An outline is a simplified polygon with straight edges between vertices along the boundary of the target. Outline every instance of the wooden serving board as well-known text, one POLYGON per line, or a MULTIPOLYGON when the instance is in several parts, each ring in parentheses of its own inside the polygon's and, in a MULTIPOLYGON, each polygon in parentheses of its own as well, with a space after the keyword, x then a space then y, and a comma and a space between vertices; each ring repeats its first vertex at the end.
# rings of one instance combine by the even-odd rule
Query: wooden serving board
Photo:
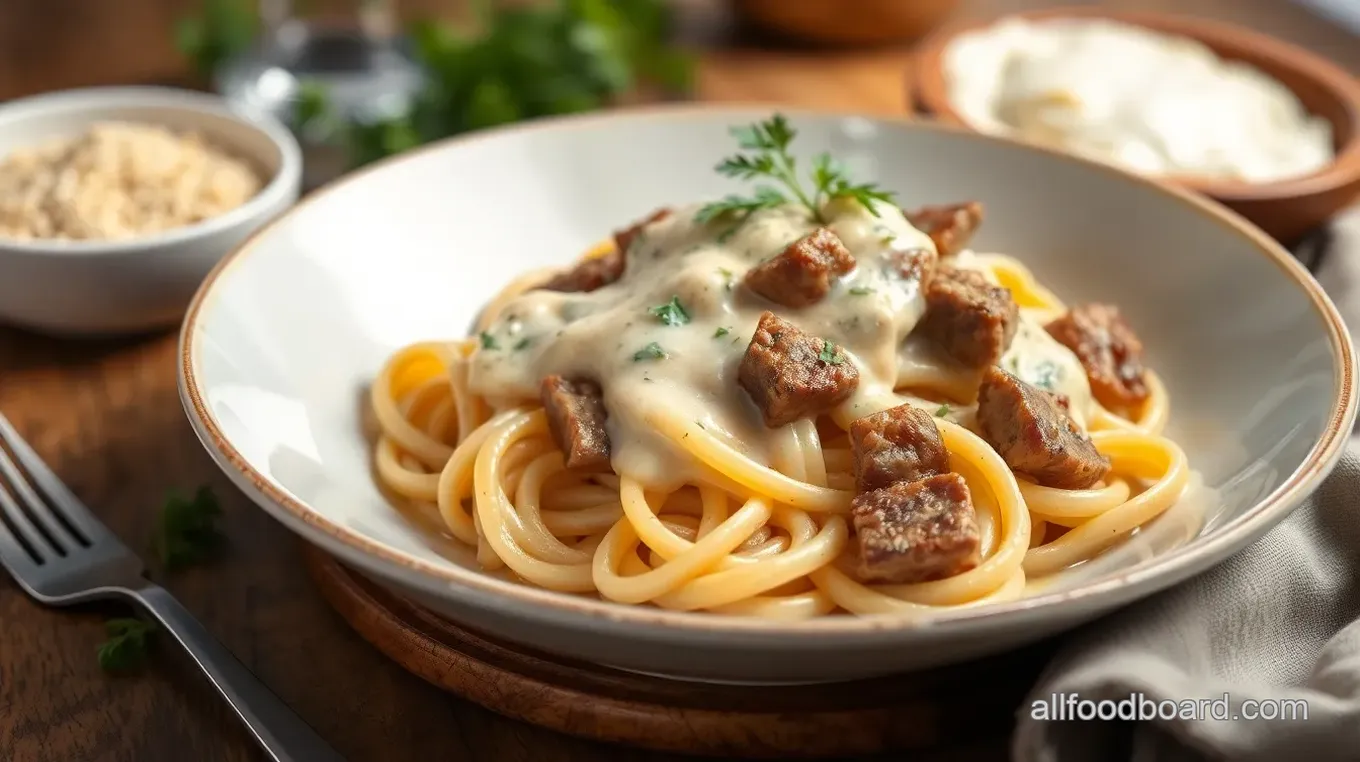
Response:
POLYGON ((498 642, 459 626, 361 577, 323 552, 307 546, 307 564, 324 597, 360 635, 407 670, 437 686, 498 713, 567 734, 650 749, 720 757, 809 759, 938 748, 1004 737, 1012 727, 1014 713, 1051 654, 1053 645, 1046 643, 981 661, 902 676, 813 685, 777 686, 716 685, 653 677, 561 658, 498 642))

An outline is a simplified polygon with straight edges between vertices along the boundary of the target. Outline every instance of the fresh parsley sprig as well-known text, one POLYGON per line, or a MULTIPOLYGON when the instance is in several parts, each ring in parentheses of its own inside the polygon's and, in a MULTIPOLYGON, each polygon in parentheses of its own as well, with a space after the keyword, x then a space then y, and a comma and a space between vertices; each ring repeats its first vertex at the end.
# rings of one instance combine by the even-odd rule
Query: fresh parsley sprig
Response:
POLYGON ((892 202, 894 194, 871 183, 856 183, 847 178, 843 167, 825 152, 815 157, 810 175, 812 190, 807 190, 800 179, 796 159, 788 150, 797 133, 782 114, 775 113, 769 120, 730 130, 743 152, 725 158, 714 168, 719 174, 741 181, 767 179, 775 182, 779 187, 766 184, 757 185, 750 195, 732 194, 702 207, 696 215, 696 221, 702 224, 719 221, 731 224, 724 235, 729 235, 754 212, 790 203, 790 199, 806 208, 818 223, 825 224, 824 206, 833 199, 848 198, 860 204, 876 217, 875 201, 892 202))
POLYGON ((700 225, 726 218, 743 219, 753 212, 784 205, 788 200, 777 190, 768 186, 758 186, 750 197, 731 194, 718 201, 707 204, 699 210, 695 218, 700 225))

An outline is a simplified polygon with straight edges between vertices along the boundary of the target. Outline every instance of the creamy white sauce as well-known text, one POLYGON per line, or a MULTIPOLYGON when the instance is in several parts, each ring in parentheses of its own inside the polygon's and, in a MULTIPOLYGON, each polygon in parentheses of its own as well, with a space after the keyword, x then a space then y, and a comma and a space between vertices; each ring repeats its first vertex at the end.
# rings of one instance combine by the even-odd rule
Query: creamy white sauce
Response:
MULTIPOLYGON (((695 223, 696 207, 683 208, 644 229, 627 253, 624 274, 617 282, 586 294, 533 290, 509 300, 487 328, 487 338, 471 357, 469 383, 472 391, 505 405, 538 398, 540 379, 551 374, 595 379, 602 386, 614 469, 649 484, 678 486, 695 478, 695 464, 648 425, 647 414, 661 409, 699 424, 760 463, 771 464, 777 433, 763 426, 760 414, 738 382, 738 369, 761 313, 770 309, 809 333, 833 342, 860 373, 858 389, 842 408, 852 418, 890 405, 903 367, 930 366, 943 375, 960 372, 916 339, 903 344, 925 311, 919 281, 901 278, 888 255, 893 251, 934 247, 929 237, 912 227, 897 208, 880 203, 877 217, 858 204, 832 202, 823 215, 856 259, 856 269, 837 280, 825 298, 808 308, 794 309, 772 304, 742 286, 746 271, 818 227, 806 210, 792 205, 758 213, 725 239, 722 227, 695 223), (648 310, 678 298, 690 322, 670 326, 648 310), (651 357, 646 349, 655 343, 665 357, 651 357)), ((1075 408, 1090 397, 1077 359, 1036 326, 1023 326, 1002 362, 1028 380, 1070 394, 1075 408)), ((962 398, 960 411, 973 401, 962 398)))
POLYGON ((1195 176, 1224 180, 1266 182, 1309 174, 1325 166, 1335 157, 1329 122, 1308 113, 1291 90, 1252 66, 1222 59, 1198 41, 1107 20, 1057 19, 1035 22, 1013 18, 959 37, 945 51, 943 64, 949 97, 957 113, 975 128, 1049 144, 1145 174, 1195 176))

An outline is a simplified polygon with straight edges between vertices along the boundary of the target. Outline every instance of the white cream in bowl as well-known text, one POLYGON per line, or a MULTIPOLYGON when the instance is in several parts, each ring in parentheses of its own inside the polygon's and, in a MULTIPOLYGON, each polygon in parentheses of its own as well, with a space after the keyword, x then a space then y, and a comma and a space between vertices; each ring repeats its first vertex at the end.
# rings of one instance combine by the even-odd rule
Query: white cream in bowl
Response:
POLYGON ((1051 145, 1145 174, 1191 176, 1224 181, 1269 182, 1311 174, 1329 163, 1334 155, 1330 124, 1307 111, 1288 87, 1249 65, 1223 59, 1198 41, 1104 19, 1057 19, 1037 21, 1014 18, 959 36, 943 53, 943 70, 950 100, 957 113, 974 128, 1051 145))

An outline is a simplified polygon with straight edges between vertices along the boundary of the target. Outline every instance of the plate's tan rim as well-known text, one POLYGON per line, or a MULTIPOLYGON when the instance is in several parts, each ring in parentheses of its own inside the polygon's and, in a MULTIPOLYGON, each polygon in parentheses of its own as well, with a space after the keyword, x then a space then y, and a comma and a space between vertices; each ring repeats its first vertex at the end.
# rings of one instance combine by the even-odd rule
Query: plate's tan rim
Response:
POLYGON ((661 625, 705 632, 757 633, 778 636, 866 635, 884 631, 945 627, 964 622, 1039 609, 1064 601, 1092 598, 1124 586, 1146 582, 1191 567, 1190 573, 1218 549, 1242 545, 1257 525, 1298 504, 1336 462, 1356 415, 1354 348, 1336 307, 1298 261, 1260 230, 1220 205, 1173 186, 1066 153, 948 125, 927 124, 908 118, 878 117, 773 104, 663 105, 549 119, 439 141, 384 160, 349 175, 316 192, 251 235, 217 264, 204 280, 189 305, 180 335, 180 382, 182 403, 217 454, 260 494, 298 520, 366 556, 429 578, 425 581, 457 585, 574 615, 644 625, 661 625), (1080 164, 1173 197, 1199 210, 1221 225, 1247 238, 1307 294, 1326 325, 1338 369, 1334 377, 1335 399, 1329 423, 1301 466, 1264 499, 1216 532, 1109 577, 1069 590, 971 609, 953 610, 923 618, 883 615, 860 617, 830 617, 797 622, 721 617, 695 612, 677 612, 569 595, 507 581, 457 566, 430 563, 365 537, 330 520, 291 497, 250 466, 223 435, 202 396, 193 361, 198 316, 221 275, 251 252, 256 242, 302 206, 389 165, 415 160, 422 154, 494 139, 506 133, 586 127, 602 122, 653 119, 702 118, 728 113, 735 119, 748 117, 754 111, 773 111, 818 118, 866 118, 881 124, 952 134, 968 140, 1002 144, 1080 164))
POLYGON ((1092 19, 1114 21, 1144 27, 1158 33, 1187 37, 1198 42, 1229 43, 1236 47, 1249 46, 1317 81, 1336 96, 1348 113, 1352 126, 1351 136, 1326 166, 1308 175, 1261 183, 1239 182, 1198 178, 1191 176, 1166 176, 1165 180, 1228 202, 1253 202, 1324 194, 1353 181, 1360 172, 1360 80, 1330 61, 1283 39, 1231 24, 1182 14, 1117 9, 1089 6, 1058 6, 997 14, 989 18, 953 24, 929 34, 912 56, 911 95, 941 121, 981 133, 959 114, 948 97, 943 64, 944 53, 961 35, 983 30, 1010 19, 1037 21, 1072 19, 1092 19))

